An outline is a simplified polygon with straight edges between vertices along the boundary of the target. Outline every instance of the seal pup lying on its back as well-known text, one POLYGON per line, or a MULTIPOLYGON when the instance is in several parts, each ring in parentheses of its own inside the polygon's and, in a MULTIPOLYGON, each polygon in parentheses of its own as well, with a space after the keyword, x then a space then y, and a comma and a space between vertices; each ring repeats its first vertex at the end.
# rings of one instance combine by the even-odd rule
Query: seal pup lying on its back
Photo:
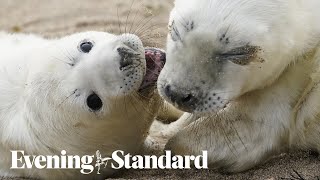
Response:
MULTIPOLYGON (((121 150, 127 153, 138 153, 144 142, 151 124, 156 115, 161 103, 158 94, 154 92, 154 86, 165 61, 165 54, 159 49, 145 49, 139 38, 131 34, 115 35, 103 32, 90 32, 78 33, 58 39, 45 39, 34 35, 14 34, 9 34, 2 32, 0 36, 0 47, 1 51, 0 70, 0 176, 13 177, 24 177, 50 179, 65 179, 94 178, 95 171, 91 176, 81 176, 80 170, 43 170, 33 169, 15 170, 11 169, 11 150, 22 150, 29 155, 59 155, 63 149, 70 155, 95 155, 98 149, 105 156, 110 156, 113 151, 121 150)), ((101 179, 113 172, 110 168, 101 169, 101 179)))

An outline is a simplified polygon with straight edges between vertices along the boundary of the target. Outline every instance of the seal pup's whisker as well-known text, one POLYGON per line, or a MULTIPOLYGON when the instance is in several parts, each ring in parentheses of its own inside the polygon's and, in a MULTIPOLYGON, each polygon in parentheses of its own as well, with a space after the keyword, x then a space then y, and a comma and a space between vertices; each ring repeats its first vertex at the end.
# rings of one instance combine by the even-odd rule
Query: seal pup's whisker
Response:
POLYGON ((140 14, 140 8, 135 14, 135 15, 132 20, 129 31, 129 33, 133 33, 132 30, 133 27, 136 20, 138 14, 140 14))
POLYGON ((125 34, 127 33, 131 33, 129 32, 131 31, 127 32, 127 24, 128 26, 127 22, 128 24, 128 19, 131 13, 133 6, 133 5, 135 1, 136 0, 132 0, 132 1, 129 12, 128 13, 126 18, 125 27, 125 34))
POLYGON ((152 38, 154 37, 150 35, 152 35, 151 33, 155 31, 156 30, 160 29, 161 28, 161 24, 153 24, 155 25, 150 25, 150 26, 145 28, 145 29, 138 32, 137 31, 137 35, 139 35, 139 37, 143 39, 146 35, 148 36, 148 35, 152 38), (147 32, 148 34, 146 34, 147 32))
POLYGON ((70 98, 74 95, 75 95, 78 90, 77 88, 76 90, 75 90, 68 96, 59 104, 57 105, 59 106, 57 106, 55 111, 59 110, 57 109, 59 108, 70 98))
MULTIPOLYGON (((117 10, 118 24, 120 34, 122 34, 121 24, 119 14, 119 7, 117 4, 117 10)), ((117 0, 118 2, 120 1, 118 0, 117 0)))
POLYGON ((149 18, 145 19, 143 19, 134 31, 133 33, 136 34, 137 32, 138 31, 139 31, 143 28, 156 17, 152 14, 149 18), (145 22, 142 21, 145 20, 145 22))
POLYGON ((52 55, 53 60, 56 60, 66 64, 70 66, 74 66, 74 64, 69 62, 65 62, 65 61, 53 56, 52 55))

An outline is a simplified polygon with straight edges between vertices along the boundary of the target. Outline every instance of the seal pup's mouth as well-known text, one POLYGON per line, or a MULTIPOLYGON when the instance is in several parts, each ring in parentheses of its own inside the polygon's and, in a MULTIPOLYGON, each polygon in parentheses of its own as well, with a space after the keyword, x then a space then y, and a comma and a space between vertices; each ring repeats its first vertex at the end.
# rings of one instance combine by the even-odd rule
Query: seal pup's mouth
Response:
POLYGON ((141 92, 145 90, 149 90, 151 88, 155 88, 156 86, 157 81, 161 71, 163 68, 166 62, 166 55, 165 51, 160 49, 154 48, 145 48, 146 71, 146 73, 142 83, 139 89, 139 92, 141 92))

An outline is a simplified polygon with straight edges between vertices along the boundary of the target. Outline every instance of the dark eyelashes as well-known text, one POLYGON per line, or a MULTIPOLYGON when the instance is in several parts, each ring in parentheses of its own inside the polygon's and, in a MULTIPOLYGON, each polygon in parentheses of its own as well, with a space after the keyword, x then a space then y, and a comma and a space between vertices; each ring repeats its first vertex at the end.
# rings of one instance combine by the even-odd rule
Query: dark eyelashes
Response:
POLYGON ((247 55, 254 54, 260 49, 256 46, 245 45, 245 46, 240 47, 233 49, 230 51, 228 51, 219 55, 223 56, 242 56, 247 55))
POLYGON ((260 48, 256 46, 253 46, 247 45, 245 46, 236 48, 231 50, 232 51, 227 51, 227 52, 215 55, 215 59, 219 61, 230 61, 234 63, 242 66, 250 64, 255 58, 260 50, 260 48))

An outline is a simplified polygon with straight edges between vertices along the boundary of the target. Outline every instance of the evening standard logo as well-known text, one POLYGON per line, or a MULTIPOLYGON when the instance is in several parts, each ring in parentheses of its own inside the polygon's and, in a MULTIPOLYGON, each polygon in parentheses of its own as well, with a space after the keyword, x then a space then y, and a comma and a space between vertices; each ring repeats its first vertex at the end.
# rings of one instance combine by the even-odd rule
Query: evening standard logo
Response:
POLYGON ((171 151, 165 151, 165 154, 161 156, 149 155, 143 155, 145 156, 137 155, 125 154, 124 151, 119 150, 112 153, 111 157, 103 157, 99 150, 97 151, 95 155, 86 155, 82 156, 74 155, 67 155, 67 151, 62 150, 60 155, 52 155, 48 156, 40 155, 25 155, 25 151, 11 151, 12 156, 12 160, 11 169, 55 169, 59 170, 64 169, 79 169, 81 174, 87 175, 93 173, 96 168, 96 173, 100 174, 103 168, 111 167, 113 169, 159 169, 191 169, 192 165, 197 169, 208 169, 208 155, 207 151, 202 151, 202 155, 196 156, 191 155, 189 156, 182 156, 178 155, 172 156, 171 151))

